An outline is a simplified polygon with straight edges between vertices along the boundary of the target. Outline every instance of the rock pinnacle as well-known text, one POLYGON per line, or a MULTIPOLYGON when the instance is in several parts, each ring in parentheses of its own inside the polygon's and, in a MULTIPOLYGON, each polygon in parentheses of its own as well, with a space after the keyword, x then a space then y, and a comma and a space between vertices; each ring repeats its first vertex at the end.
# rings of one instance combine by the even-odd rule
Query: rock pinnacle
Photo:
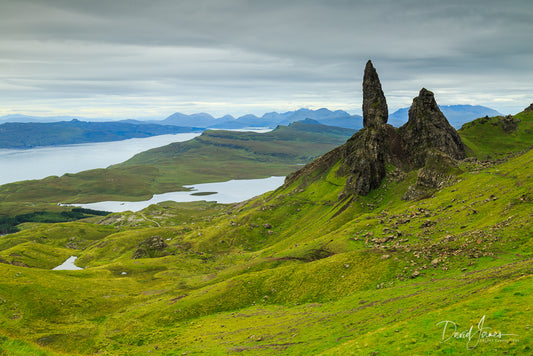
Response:
POLYGON ((370 60, 369 60, 366 65, 364 72, 363 83, 363 126, 366 128, 376 127, 387 123, 388 117, 388 109, 386 101, 380 82, 378 75, 370 60))
POLYGON ((409 110, 409 120, 400 130, 402 137, 407 144, 407 150, 410 154, 415 166, 420 166, 424 165, 426 154, 426 150, 433 149, 440 151, 455 159, 462 159, 466 157, 464 145, 456 130, 451 126, 446 118, 439 108, 432 92, 422 87, 419 93, 418 97, 414 98, 411 108, 409 110))

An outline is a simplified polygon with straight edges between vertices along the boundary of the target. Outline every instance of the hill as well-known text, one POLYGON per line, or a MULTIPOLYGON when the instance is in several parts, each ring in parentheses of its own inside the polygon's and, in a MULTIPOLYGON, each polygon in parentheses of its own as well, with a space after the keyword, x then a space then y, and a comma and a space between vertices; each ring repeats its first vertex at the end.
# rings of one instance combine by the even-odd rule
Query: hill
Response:
POLYGON ((139 138, 159 135, 201 131, 200 129, 189 127, 182 127, 171 125, 145 124, 137 124, 118 122, 85 122, 74 119, 75 120, 68 121, 45 123, 8 123, 0 124, 0 148, 23 149, 40 146, 63 145, 96 142, 117 141, 132 138, 139 138))
POLYGON ((513 116, 509 115, 505 116, 488 117, 480 118, 462 126, 459 132, 463 140, 475 153, 476 157, 483 159, 503 157, 511 153, 531 148, 532 144, 533 122, 533 107, 530 106, 522 112, 513 116))
POLYGON ((155 121, 154 123, 169 125, 186 126, 190 126, 206 128, 211 127, 219 122, 225 122, 229 120, 233 120, 234 118, 230 116, 226 116, 218 119, 215 118, 209 114, 205 113, 192 114, 190 115, 179 113, 174 113, 165 119, 160 121, 155 121))
MULTIPOLYGON (((228 206, 206 203, 154 205, 138 213, 122 213, 70 223, 24 225, 25 230, 0 239, 0 334, 0 345, 11 351, 20 346, 28 353, 53 355, 57 352, 72 354, 210 354, 297 355, 530 354, 532 349, 530 295, 533 291, 532 149, 494 162, 465 158, 469 151, 441 112, 431 92, 423 88, 414 100, 408 123, 397 130, 388 124, 387 105, 377 74, 369 61, 365 70, 363 105, 365 127, 346 142, 292 174, 280 189, 243 203, 228 206), (83 271, 54 271, 50 269, 74 254, 83 271), (426 193, 413 198, 412 191, 426 193)), ((496 131, 494 139, 503 143, 513 132, 496 131)), ((484 131, 483 123, 470 128, 471 138, 484 131)), ((470 154, 483 154, 474 147, 470 154)))

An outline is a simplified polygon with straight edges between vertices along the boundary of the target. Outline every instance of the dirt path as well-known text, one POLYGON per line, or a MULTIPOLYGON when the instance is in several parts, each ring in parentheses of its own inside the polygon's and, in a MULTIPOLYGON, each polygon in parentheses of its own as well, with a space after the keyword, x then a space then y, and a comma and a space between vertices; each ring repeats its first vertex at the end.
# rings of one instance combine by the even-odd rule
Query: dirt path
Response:
POLYGON ((161 227, 161 226, 158 222, 147 218, 143 213, 139 213, 140 216, 141 214, 141 218, 142 217, 147 221, 151 222, 157 225, 157 227, 161 227))

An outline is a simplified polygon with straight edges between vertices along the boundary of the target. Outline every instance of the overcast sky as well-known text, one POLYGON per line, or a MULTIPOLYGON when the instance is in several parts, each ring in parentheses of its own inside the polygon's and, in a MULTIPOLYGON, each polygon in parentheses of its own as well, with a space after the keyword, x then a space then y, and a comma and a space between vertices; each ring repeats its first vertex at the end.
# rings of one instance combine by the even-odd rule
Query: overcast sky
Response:
POLYGON ((503 113, 516 113, 533 102, 533 0, 523 0, 189 0, 0 0, 0 115, 19 113, 34 115, 72 115, 90 117, 165 117, 177 111, 187 113, 208 112, 216 116, 294 110, 302 107, 340 109, 355 113, 361 113, 363 68, 367 60, 372 59, 380 77, 391 110, 409 106, 422 86, 433 91, 439 104, 475 104, 489 106, 503 113))

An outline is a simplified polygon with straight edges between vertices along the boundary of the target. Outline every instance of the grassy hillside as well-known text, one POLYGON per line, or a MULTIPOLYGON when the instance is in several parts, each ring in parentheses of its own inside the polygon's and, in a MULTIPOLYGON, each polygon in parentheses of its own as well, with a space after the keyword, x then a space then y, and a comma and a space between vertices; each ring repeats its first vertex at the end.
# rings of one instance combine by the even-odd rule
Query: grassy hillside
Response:
MULTIPOLYGON (((533 150, 500 162, 464 161, 457 181, 425 200, 407 201, 400 199, 416 179, 416 171, 399 177, 392 168, 382 186, 364 197, 339 199, 346 181, 336 173, 342 162, 333 162, 329 168, 306 175, 273 192, 240 204, 226 206, 209 203, 167 204, 148 207, 143 212, 112 214, 96 222, 28 225, 24 231, 0 238, 0 256, 8 263, 0 264, 0 332, 10 348, 17 339, 32 354, 142 354, 173 355, 179 354, 327 355, 413 355, 530 354, 533 348, 531 298, 533 291, 533 182, 532 178, 533 150), (50 267, 71 255, 79 256, 78 265, 87 268, 82 271, 50 271, 50 267), (459 333, 474 327, 471 339, 452 334, 453 321, 459 333), (445 331, 442 321, 450 321, 445 331), (23 263, 34 268, 16 266, 23 263)), ((172 149, 184 156, 197 147, 175 145, 139 156, 118 168, 127 168, 150 162, 164 168, 172 149)), ((238 140, 213 132, 200 137, 219 149, 234 147, 244 155, 254 150, 243 136, 238 140)), ((265 143, 258 155, 276 157, 279 137, 265 143)), ((475 154, 483 154, 481 140, 470 140, 475 154)), ((506 131, 492 138, 503 142, 506 131)), ((293 142, 291 147, 305 147, 305 142, 293 142)))
POLYGON ((502 157, 508 154, 530 148, 532 146, 533 126, 533 110, 526 110, 513 116, 508 116, 486 117, 478 119, 466 124, 458 131, 464 143, 473 151, 470 153, 480 159, 486 159, 502 157))
POLYGON ((85 171, 77 174, 66 174, 61 177, 49 177, 45 179, 12 183, 0 186, 0 214, 10 215, 31 212, 37 208, 41 210, 59 209, 53 206, 58 202, 69 203, 111 200, 146 200, 156 193, 185 190, 184 185, 239 179, 263 178, 275 175, 286 175, 318 156, 343 143, 353 134, 354 130, 297 122, 288 126, 280 126, 274 131, 262 134, 249 132, 207 131, 193 140, 173 144, 141 153, 125 163, 108 168, 85 171))

